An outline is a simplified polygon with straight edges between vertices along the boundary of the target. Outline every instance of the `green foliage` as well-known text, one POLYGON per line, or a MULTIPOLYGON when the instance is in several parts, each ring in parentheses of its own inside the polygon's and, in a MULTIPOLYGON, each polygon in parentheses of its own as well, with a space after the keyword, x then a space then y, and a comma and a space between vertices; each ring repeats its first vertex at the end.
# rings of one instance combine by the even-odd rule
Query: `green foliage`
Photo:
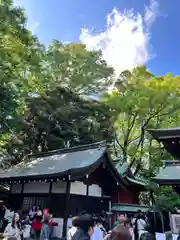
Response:
POLYGON ((106 62, 103 60, 100 52, 95 52, 87 51, 85 45, 81 44, 63 44, 55 39, 48 48, 46 53, 47 55, 47 66, 49 70, 49 74, 53 81, 53 84, 63 87, 69 88, 75 92, 79 94, 96 94, 101 92, 105 90, 111 85, 113 80, 112 77, 113 73, 113 69, 107 66, 106 62))
POLYGON ((170 74, 158 77, 147 71, 145 66, 136 68, 131 72, 126 70, 120 74, 119 78, 115 81, 113 69, 102 59, 101 52, 93 51, 87 51, 85 45, 77 43, 63 44, 55 39, 46 49, 32 33, 25 28, 26 22, 25 12, 21 9, 13 7, 11 0, 1 0, 0 9, 0 124, 0 148, 4 159, 9 163, 9 154, 12 158, 11 163, 15 164, 20 161, 28 154, 32 152, 46 151, 67 146, 72 146, 106 140, 111 147, 112 153, 123 161, 129 161, 135 173, 148 178, 153 177, 161 163, 161 159, 165 154, 157 142, 153 140, 147 132, 147 128, 172 127, 180 126, 180 77, 170 74), (97 95, 102 98, 98 101, 90 99, 91 95, 97 95), (111 93, 106 90, 114 84, 115 88, 111 93))
POLYGON ((179 208, 180 206, 180 200, 179 195, 175 192, 171 186, 164 186, 162 187, 161 187, 156 191, 154 195, 155 195, 155 205, 160 209, 163 211, 170 212, 174 210, 175 208, 179 208))
POLYGON ((149 128, 155 128, 167 125, 169 121, 177 126, 177 122, 172 120, 173 119, 177 120, 180 114, 180 101, 176 100, 180 97, 179 87, 180 89, 180 77, 175 77, 170 74, 164 77, 157 77, 147 71, 145 67, 138 67, 131 72, 126 71, 121 74, 115 85, 116 89, 111 93, 105 95, 103 100, 111 109, 113 113, 115 132, 115 140, 114 147, 115 151, 123 161, 129 161, 135 169, 135 174, 138 173, 147 177, 151 177, 155 173, 155 169, 160 166, 162 157, 162 152, 158 143, 152 140, 146 130, 149 128))
MULTIPOLYGON (((3 141, 8 139, 7 134, 11 134, 16 125, 16 121, 21 114, 24 110, 25 106, 25 100, 29 93, 36 91, 35 81, 29 81, 29 76, 34 76, 38 71, 40 72, 39 66, 41 51, 41 47, 36 38, 32 36, 31 32, 24 28, 26 20, 24 13, 20 8, 16 8, 12 6, 12 1, 8 1, 2 0, 0 6, 0 75, 0 138, 1 146, 4 145, 3 141)), ((38 79, 36 79, 36 85, 41 86, 41 81, 38 79)))
POLYGON ((12 136, 6 147, 10 155, 13 156, 13 163, 19 162, 23 156, 32 152, 34 153, 62 148, 70 146, 74 146, 96 142, 106 139, 107 143, 112 141, 112 129, 108 108, 97 101, 84 99, 78 96, 66 88, 56 87, 56 89, 46 91, 44 95, 29 99, 25 116, 20 119, 19 126, 16 133, 12 136))
POLYGON ((37 151, 38 147, 45 150, 59 148, 66 145, 68 140, 72 146, 74 141, 74 143, 87 143, 111 136, 107 119, 108 109, 104 114, 105 109, 103 105, 94 101, 87 101, 81 96, 104 91, 112 82, 113 70, 102 60, 100 52, 88 52, 83 44, 63 44, 58 41, 53 41, 47 49, 39 43, 37 38, 29 31, 25 28, 26 18, 23 10, 13 6, 12 1, 8 1, 2 0, 0 6, 0 104, 0 146, 2 151, 6 150, 10 153, 19 151, 20 158, 27 153, 37 151), (57 136, 54 133, 54 125, 59 128, 57 136), (42 143, 36 138, 39 133, 42 143), (102 131, 102 137, 98 132, 101 127, 102 131), (104 120, 100 121, 103 116, 104 120), (108 136, 105 132, 109 132, 108 136), (77 134, 81 132, 81 136, 77 134), (21 150, 18 146, 21 145, 21 150))

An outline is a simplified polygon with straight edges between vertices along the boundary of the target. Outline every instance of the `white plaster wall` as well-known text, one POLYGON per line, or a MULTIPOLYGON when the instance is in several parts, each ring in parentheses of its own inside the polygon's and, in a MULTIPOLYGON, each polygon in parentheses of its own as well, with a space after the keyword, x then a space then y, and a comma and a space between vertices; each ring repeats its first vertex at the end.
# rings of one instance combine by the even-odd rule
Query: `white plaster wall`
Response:
MULTIPOLYGON (((23 193, 49 193, 49 184, 51 183, 41 182, 32 182, 30 183, 25 183, 24 185, 24 189, 23 193)), ((82 195, 86 195, 87 187, 84 183, 79 181, 74 181, 76 182, 71 182, 70 193, 73 194, 82 195)), ((52 188, 52 193, 65 193, 66 191, 66 182, 62 181, 58 181, 60 182, 54 182, 52 188)), ((101 197, 102 195, 102 189, 97 185, 94 184, 89 186, 89 196, 101 197)), ((18 183, 12 185, 12 189, 11 192, 14 193, 21 193, 21 190, 22 184, 18 183)))
POLYGON ((17 193, 17 194, 21 193, 22 184, 18 183, 14 183, 13 185, 12 183, 11 193, 17 193))
POLYGON ((94 184, 93 184, 89 186, 89 196, 101 197, 102 195, 102 190, 98 185, 94 184))
POLYGON ((58 181, 60 182, 54 182, 52 188, 52 193, 65 193, 66 191, 66 182, 62 181, 58 181))
POLYGON ((23 193, 49 193, 49 184, 51 183, 41 182, 32 182, 30 183, 25 183, 24 185, 24 189, 23 193))
POLYGON ((74 181, 76 182, 71 182, 70 192, 71 194, 86 195, 86 191, 87 187, 84 183, 79 181, 74 181))

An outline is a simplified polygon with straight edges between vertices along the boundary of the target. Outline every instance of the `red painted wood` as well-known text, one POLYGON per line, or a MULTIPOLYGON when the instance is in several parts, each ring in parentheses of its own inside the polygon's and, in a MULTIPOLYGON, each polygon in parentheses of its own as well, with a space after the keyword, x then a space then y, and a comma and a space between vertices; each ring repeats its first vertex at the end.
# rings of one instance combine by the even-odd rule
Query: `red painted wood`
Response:
POLYGON ((134 192, 125 191, 122 191, 118 192, 118 203, 131 204, 138 204, 138 194, 134 192))

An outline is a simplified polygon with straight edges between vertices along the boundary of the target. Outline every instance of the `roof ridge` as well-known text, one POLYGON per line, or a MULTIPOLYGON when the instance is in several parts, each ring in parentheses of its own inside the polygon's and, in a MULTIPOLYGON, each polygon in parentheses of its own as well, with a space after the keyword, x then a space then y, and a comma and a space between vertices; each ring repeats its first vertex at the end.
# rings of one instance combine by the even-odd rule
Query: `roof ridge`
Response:
POLYGON ((54 154, 68 153, 73 152, 81 151, 91 149, 105 147, 106 145, 106 141, 104 140, 102 141, 89 144, 81 145, 73 147, 69 147, 68 149, 68 147, 60 149, 53 150, 45 152, 36 153, 34 154, 28 155, 28 158, 32 158, 37 157, 46 156, 54 154))

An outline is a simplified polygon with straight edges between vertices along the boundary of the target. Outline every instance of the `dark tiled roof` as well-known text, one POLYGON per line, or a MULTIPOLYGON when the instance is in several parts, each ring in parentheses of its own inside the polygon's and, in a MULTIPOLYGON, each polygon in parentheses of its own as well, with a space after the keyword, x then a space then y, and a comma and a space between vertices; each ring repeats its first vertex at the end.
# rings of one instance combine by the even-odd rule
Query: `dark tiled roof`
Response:
POLYGON ((180 138, 180 127, 176 127, 178 128, 173 128, 165 129, 167 128, 161 129, 148 129, 148 131, 155 139, 159 140, 173 138, 180 138))
POLYGON ((178 127, 179 128, 161 129, 150 129, 148 130, 151 135, 158 141, 162 143, 165 149, 176 159, 180 159, 180 150, 179 152, 180 144, 180 128, 178 127))
POLYGON ((40 177, 45 175, 54 176, 58 175, 59 176, 70 174, 70 175, 74 175, 90 171, 95 168, 99 166, 106 151, 106 147, 104 142, 94 144, 81 146, 80 147, 63 149, 29 156, 25 161, 15 166, 10 168, 5 171, 0 171, 0 179, 18 178, 20 177, 25 178, 40 177))

